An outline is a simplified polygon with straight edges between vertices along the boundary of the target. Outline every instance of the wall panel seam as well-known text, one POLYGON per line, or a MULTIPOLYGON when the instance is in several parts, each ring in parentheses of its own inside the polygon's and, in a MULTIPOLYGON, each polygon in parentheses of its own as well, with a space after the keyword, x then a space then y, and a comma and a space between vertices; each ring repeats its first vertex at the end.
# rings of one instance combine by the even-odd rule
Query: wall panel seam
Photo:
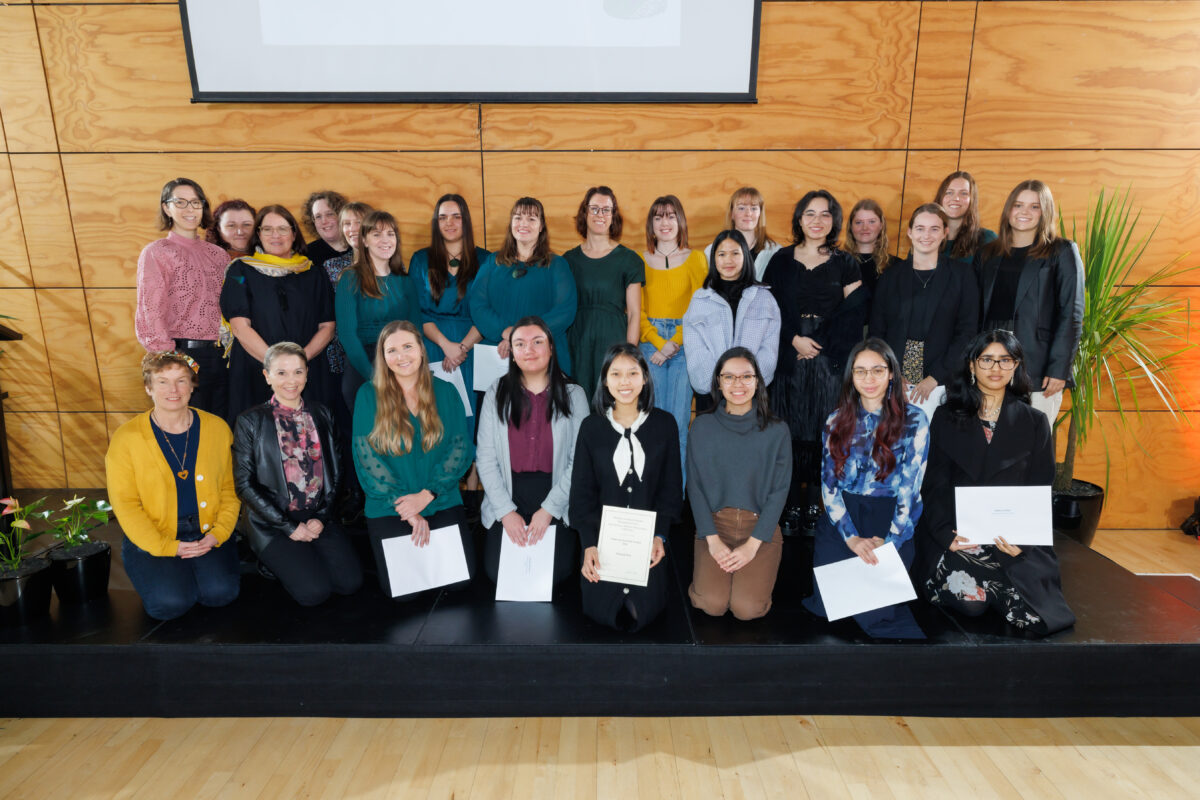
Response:
POLYGON ((960 136, 958 148, 959 152, 959 160, 956 166, 956 170, 961 170, 967 108, 970 90, 974 50, 976 40, 979 9, 978 2, 975 3, 972 25, 971 44, 968 60, 967 75, 964 90, 964 95, 960 131, 960 136))

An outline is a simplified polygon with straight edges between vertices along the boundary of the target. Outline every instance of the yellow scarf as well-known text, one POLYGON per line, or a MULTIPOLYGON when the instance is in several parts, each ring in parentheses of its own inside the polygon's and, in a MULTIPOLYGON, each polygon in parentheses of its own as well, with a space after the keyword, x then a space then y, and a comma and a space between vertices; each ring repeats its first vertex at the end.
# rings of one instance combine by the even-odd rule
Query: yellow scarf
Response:
POLYGON ((253 256, 242 257, 240 260, 263 274, 273 277, 282 277, 288 274, 301 274, 311 268, 312 262, 306 256, 298 254, 287 257, 279 257, 267 254, 257 249, 253 256))

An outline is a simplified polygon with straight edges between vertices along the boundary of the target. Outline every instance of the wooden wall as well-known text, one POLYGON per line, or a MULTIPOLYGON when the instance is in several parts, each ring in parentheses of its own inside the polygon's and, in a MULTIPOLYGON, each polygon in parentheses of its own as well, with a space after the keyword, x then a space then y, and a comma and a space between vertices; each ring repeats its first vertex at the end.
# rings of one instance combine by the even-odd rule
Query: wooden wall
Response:
MULTIPOLYGON (((423 244, 432 199, 450 189, 470 197, 490 247, 501 239, 512 199, 530 192, 545 201, 556 251, 576 244, 571 219, 584 187, 603 181, 614 187, 632 223, 625 241, 637 246, 640 215, 655 195, 671 192, 682 196, 697 242, 717 232, 729 190, 749 182, 765 192, 770 230, 785 236, 792 204, 807 189, 827 186, 849 206, 860 196, 875 196, 885 207, 894 242, 903 216, 931 196, 945 173, 963 167, 978 176, 984 222, 994 228, 1007 190, 1027 176, 1047 180, 1066 214, 1082 214, 1090 194, 1104 186, 1132 186, 1149 219, 1163 218, 1147 266, 1186 251, 1200 234, 1200 2, 764 2, 757 105, 192 105, 178 10, 174 3, 26 2, 0 4, 0 310, 27 337, 0 356, 15 477, 19 487, 102 486, 103 456, 111 429, 147 405, 136 368, 141 351, 132 332, 136 255, 154 237, 157 193, 165 180, 182 174, 199 180, 215 202, 235 196, 296 206, 310 190, 329 187, 392 211, 401 219, 404 256, 423 244)), ((1147 450, 1129 445, 1114 464, 1105 527, 1166 527, 1178 524, 1200 487, 1200 435, 1162 412, 1149 412, 1137 423, 1147 450)), ((1081 475, 1103 475, 1103 451, 1093 446, 1082 456, 1081 475)), ((1104 413, 1110 440, 1123 441, 1113 410, 1104 413)), ((1200 300, 1194 280, 1174 291, 1200 300)))

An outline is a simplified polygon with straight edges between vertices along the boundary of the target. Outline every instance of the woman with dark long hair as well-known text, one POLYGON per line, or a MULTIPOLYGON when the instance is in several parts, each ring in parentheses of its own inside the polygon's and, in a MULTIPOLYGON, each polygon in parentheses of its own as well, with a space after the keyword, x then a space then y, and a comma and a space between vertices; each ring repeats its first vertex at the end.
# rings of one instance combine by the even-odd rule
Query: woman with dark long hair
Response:
POLYGON ((510 337, 512 353, 507 372, 488 390, 481 405, 477 443, 477 471, 484 490, 480 519, 485 528, 484 567, 493 583, 497 578, 502 535, 521 547, 541 541, 551 523, 555 525, 554 582, 559 583, 573 572, 577 563, 574 537, 567 532, 572 463, 578 430, 587 414, 587 398, 582 388, 570 381, 558 364, 559 345, 548 325, 538 317, 523 317, 514 323, 510 337))
POLYGON ((986 244, 998 238, 995 232, 982 227, 980 219, 978 189, 976 181, 969 172, 958 170, 947 175, 940 184, 933 202, 938 203, 946 210, 949 220, 946 251, 950 257, 962 261, 971 262, 977 252, 986 244))
MULTIPOLYGON (((879 338, 869 338, 852 349, 845 371, 837 408, 825 424, 822 472, 822 493, 826 511, 819 519, 814 544, 814 568, 856 555, 869 565, 878 563, 874 550, 888 542, 893 543, 906 567, 912 563, 914 553, 913 532, 922 511, 921 489, 929 445, 929 427, 923 411, 906 400, 900 365, 890 347, 879 338)), ((876 637, 925 639, 906 604, 900 604, 858 614, 854 618, 866 634, 876 637)), ((814 594, 803 602, 806 608, 823 618, 825 611, 819 589, 814 584, 814 594)))
POLYGON ((1063 597, 1058 563, 1052 546, 1015 546, 998 536, 994 545, 972 546, 956 533, 956 487, 993 486, 1045 486, 1054 478, 1054 452, 1048 419, 1029 405, 1031 384, 1023 364, 1024 352, 1016 336, 1001 329, 978 334, 967 346, 949 389, 945 404, 936 410, 930 427, 931 447, 924 484, 925 508, 917 527, 915 559, 911 571, 918 593, 941 607, 972 618, 993 609, 1018 630, 1042 636, 1072 626, 1075 617, 1063 597))
POLYGON ((636 345, 623 341, 610 347, 601 366, 602 380, 593 396, 592 411, 580 427, 575 450, 570 495, 571 518, 583 548, 582 603, 585 614, 597 622, 620 630, 637 631, 654 621, 665 607, 670 576, 661 564, 671 523, 677 518, 682 504, 682 478, 678 454, 678 434, 674 420, 669 413, 653 407, 653 392, 647 363, 636 345), (647 586, 631 586, 600 580, 599 532, 604 506, 625 507, 655 512, 655 530, 647 586))

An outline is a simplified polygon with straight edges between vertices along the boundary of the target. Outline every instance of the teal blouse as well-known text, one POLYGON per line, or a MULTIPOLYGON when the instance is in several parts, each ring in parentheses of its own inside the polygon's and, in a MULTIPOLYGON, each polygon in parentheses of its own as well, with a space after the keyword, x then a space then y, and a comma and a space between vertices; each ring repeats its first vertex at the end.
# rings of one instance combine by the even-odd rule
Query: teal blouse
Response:
POLYGON ((423 451, 420 444, 422 433, 419 418, 409 415, 414 430, 412 451, 400 456, 376 452, 367 439, 374 425, 377 406, 374 386, 370 381, 359 388, 354 406, 352 448, 357 475, 366 497, 365 516, 372 519, 395 516, 394 504, 398 497, 427 489, 437 495, 424 511, 423 517, 462 503, 458 482, 468 470, 474 458, 472 435, 457 388, 446 382, 434 378, 433 385, 436 406, 443 426, 443 438, 428 452, 423 451))
POLYGON ((422 329, 422 319, 416 287, 408 274, 396 274, 378 277, 382 297, 377 299, 362 294, 357 274, 348 270, 339 279, 335 295, 335 316, 338 336, 345 351, 346 359, 364 380, 369 380, 372 374, 372 360, 380 332, 390 321, 404 319, 411 321, 420 333, 422 329))

